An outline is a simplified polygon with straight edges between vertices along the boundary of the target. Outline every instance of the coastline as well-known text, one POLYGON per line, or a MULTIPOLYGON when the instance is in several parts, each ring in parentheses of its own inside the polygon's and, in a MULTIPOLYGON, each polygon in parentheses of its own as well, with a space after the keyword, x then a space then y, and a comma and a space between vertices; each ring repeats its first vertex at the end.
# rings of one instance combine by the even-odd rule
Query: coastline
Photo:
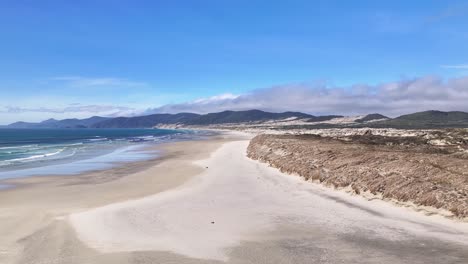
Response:
POLYGON ((309 263, 311 258, 327 262, 370 263, 462 263, 468 259, 468 225, 454 222, 439 216, 428 217, 407 208, 397 207, 381 200, 369 201, 363 198, 305 182, 297 177, 292 177, 266 165, 247 158, 246 151, 250 136, 233 133, 224 133, 206 140, 165 143, 158 146, 163 154, 159 159, 133 164, 129 167, 73 176, 32 177, 18 180, 22 185, 15 189, 0 191, 0 262, 29 264, 56 263, 97 263, 101 264, 128 263, 148 264, 153 263, 309 263))
POLYGON ((96 171, 70 176, 36 176, 12 179, 1 181, 2 185, 13 185, 13 188, 4 189, 0 191, 0 241, 0 263, 37 263, 32 260, 28 260, 28 256, 41 253, 33 250, 22 251, 33 241, 29 238, 35 237, 44 229, 58 224, 71 213, 109 204, 143 197, 176 187, 202 171, 199 167, 192 165, 190 161, 206 158, 214 150, 230 139, 225 135, 217 135, 204 140, 183 141, 163 143, 153 147, 163 154, 152 160, 129 163, 109 169, 96 171))
POLYGON ((115 167, 147 160, 152 160, 158 153, 156 146, 164 143, 191 140, 202 140, 206 137, 214 136, 211 131, 197 130, 138 129, 127 129, 119 130, 115 129, 89 130, 72 130, 58 130, 62 135, 58 140, 52 139, 57 130, 26 130, 30 135, 40 134, 36 136, 25 136, 25 130, 19 139, 14 139, 1 149, 6 150, 0 154, 3 159, 0 163, 0 181, 18 178, 41 176, 59 176, 85 174, 111 169, 115 167), (49 138, 41 139, 46 134, 49 138), (20 142, 32 142, 25 144, 20 142))

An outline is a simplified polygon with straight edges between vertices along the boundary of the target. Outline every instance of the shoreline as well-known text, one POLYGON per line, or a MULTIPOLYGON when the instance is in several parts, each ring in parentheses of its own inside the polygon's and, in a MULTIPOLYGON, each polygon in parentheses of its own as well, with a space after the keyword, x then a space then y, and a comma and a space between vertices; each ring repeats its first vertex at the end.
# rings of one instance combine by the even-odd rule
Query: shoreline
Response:
MULTIPOLYGON (((127 174, 132 174, 146 169, 154 165, 161 160, 165 159, 164 155, 155 155, 155 156, 145 160, 135 161, 113 162, 112 167, 99 169, 93 169, 82 172, 67 174, 43 174, 22 176, 2 179, 0 181, 0 185, 7 185, 15 189, 37 183, 41 183, 59 180, 65 180, 65 178, 70 178, 74 177, 83 178, 88 178, 94 175, 103 173, 116 174, 121 174, 122 177, 127 174)), ((159 150, 164 147, 164 144, 171 144, 176 142, 169 142, 150 147, 149 150, 159 150)), ((111 177, 109 180, 113 180, 111 177)))
MULTIPOLYGON (((79 133, 72 129, 63 131, 64 135, 57 140, 45 139, 41 140, 30 136, 31 143, 25 144, 19 139, 13 139, 7 147, 2 147, 5 151, 1 153, 2 159, 0 169, 0 181, 20 178, 40 176, 60 176, 77 175, 112 169, 114 167, 141 161, 152 160, 158 153, 154 151, 161 144, 183 141, 201 140, 217 135, 210 131, 200 130, 150 129, 110 130, 105 129, 97 131, 93 130, 86 133, 79 133)), ((21 134, 29 133, 33 135, 37 130, 28 130, 21 134)), ((44 137, 40 132, 38 136, 44 137)), ((61 130, 49 130, 52 132, 61 130)), ((82 132, 88 130, 78 130, 82 132)))
MULTIPOLYGON (((149 143, 138 145, 134 145, 124 146, 108 154, 112 155, 120 150, 124 150, 130 147, 138 149, 139 155, 148 155, 148 157, 132 161, 112 161, 108 162, 108 166, 103 166, 102 168, 90 169, 84 169, 81 171, 66 173, 49 173, 28 175, 14 176, 0 179, 0 192, 3 190, 19 188, 29 185, 33 183, 59 179, 66 177, 92 177, 92 176, 103 172, 107 172, 111 174, 116 174, 116 173, 124 175, 131 174, 141 171, 150 167, 155 163, 166 158, 163 152, 166 145, 170 145, 174 143, 210 140, 220 138, 231 133, 225 131, 217 131, 217 134, 206 135, 201 138, 179 139, 158 143, 149 143), (150 154, 146 152, 154 152, 150 154)), ((7 173, 15 173, 16 171, 29 170, 37 169, 35 167, 31 168, 8 171, 4 171, 7 173)), ((70 163, 81 162, 87 162, 100 157, 98 156, 85 160, 78 160, 70 163)), ((65 164, 53 164, 37 168, 41 169, 47 167, 61 166, 65 164)), ((188 129, 180 129, 185 131, 188 129)))
MULTIPOLYGON (((163 143, 155 146, 163 154, 159 157, 149 161, 130 163, 125 166, 75 175, 55 176, 36 176, 12 179, 0 183, 14 185, 16 187, 0 190, 0 258, 0 263, 35 263, 32 256, 30 261, 28 257, 43 253, 35 250, 22 251, 34 242, 33 238, 39 235, 42 230, 60 225, 69 214, 113 203, 145 197, 180 185, 202 171, 202 169, 192 165, 190 161, 206 158, 215 149, 219 147, 233 136, 217 135, 205 140, 184 141, 163 143)), ((74 231, 71 231, 63 236, 72 236, 74 231)))
POLYGON ((53 176, 64 177, 78 175, 88 174, 107 170, 111 170, 117 167, 121 167, 127 164, 142 162, 157 159, 157 153, 148 153, 151 152, 157 152, 153 149, 157 149, 157 144, 153 145, 147 144, 148 145, 143 144, 139 145, 128 145, 117 147, 110 152, 101 155, 93 156, 83 159, 72 160, 69 162, 52 163, 44 166, 30 167, 1 171, 2 175, 0 182, 25 178, 36 177, 46 177, 53 176))
POLYGON ((47 263, 146 264, 162 262, 190 264, 195 263, 269 263, 309 263, 311 258, 337 262, 362 263, 363 258, 377 258, 378 263, 400 263, 404 260, 411 263, 456 263, 445 259, 468 261, 468 225, 436 216, 428 217, 407 208, 395 206, 383 200, 370 200, 306 182, 298 177, 292 177, 266 165, 247 158, 246 151, 250 136, 234 133, 225 133, 206 140, 175 142, 158 145, 163 154, 161 158, 142 164, 135 163, 129 168, 109 170, 76 176, 27 178, 23 188, 0 191, 0 262, 30 264, 47 263))

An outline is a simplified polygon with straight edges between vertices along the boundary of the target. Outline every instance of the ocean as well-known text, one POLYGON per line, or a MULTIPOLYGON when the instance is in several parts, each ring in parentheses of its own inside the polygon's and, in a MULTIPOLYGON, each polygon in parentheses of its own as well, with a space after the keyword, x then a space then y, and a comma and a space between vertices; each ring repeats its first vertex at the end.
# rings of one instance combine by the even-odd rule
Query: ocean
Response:
POLYGON ((146 146, 165 142, 191 139, 206 136, 205 132, 184 130, 148 129, 0 129, 0 179, 23 177, 38 175, 59 175, 76 174, 93 170, 106 169, 124 162, 136 161, 154 158, 158 153, 147 150, 146 146))

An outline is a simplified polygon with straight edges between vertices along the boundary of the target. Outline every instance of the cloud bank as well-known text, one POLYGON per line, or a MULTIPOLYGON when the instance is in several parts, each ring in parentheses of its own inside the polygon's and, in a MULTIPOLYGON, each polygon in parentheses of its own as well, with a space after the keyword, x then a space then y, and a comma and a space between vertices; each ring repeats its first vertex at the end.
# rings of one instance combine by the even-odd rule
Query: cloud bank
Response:
POLYGON ((132 116, 143 112, 132 107, 113 105, 107 105, 87 104, 73 103, 69 105, 48 107, 36 106, 18 106, 0 105, 0 125, 5 125, 19 121, 34 122, 39 122, 51 118, 59 119, 76 118, 82 119, 94 116, 116 117, 119 116, 132 116))
POLYGON ((331 114, 352 115, 372 113, 376 112, 391 116, 395 116, 408 113, 433 109, 445 111, 468 111, 468 77, 445 79, 433 76, 426 76, 421 78, 407 79, 375 85, 356 85, 349 87, 337 87, 324 84, 313 85, 309 84, 299 84, 283 85, 262 89, 255 90, 249 93, 240 95, 226 94, 179 104, 171 104, 147 110, 144 114, 157 113, 172 113, 185 112, 206 113, 227 110, 237 110, 258 109, 268 111, 298 111, 316 114, 331 114))
POLYGON ((123 112, 132 111, 135 109, 121 106, 101 105, 86 105, 74 104, 65 107, 57 108, 40 107, 36 108, 21 107, 11 106, 6 106, 4 110, 0 112, 7 113, 26 113, 28 112, 45 113, 61 114, 66 113, 80 113, 84 112, 91 113, 117 112, 123 112))
POLYGON ((92 105, 72 104, 64 107, 29 107, 7 106, 0 108, 0 114, 6 114, 10 116, 14 115, 19 116, 30 113, 38 115, 42 115, 45 113, 49 114, 55 117, 59 116, 64 117, 87 117, 92 115, 113 116, 129 116, 139 112, 135 109, 130 107, 121 106, 105 105, 92 105))

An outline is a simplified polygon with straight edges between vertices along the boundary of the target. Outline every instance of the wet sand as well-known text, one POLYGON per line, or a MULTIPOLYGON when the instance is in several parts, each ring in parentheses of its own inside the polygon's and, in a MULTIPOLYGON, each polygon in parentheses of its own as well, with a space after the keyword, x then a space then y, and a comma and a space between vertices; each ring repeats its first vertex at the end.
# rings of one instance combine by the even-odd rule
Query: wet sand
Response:
MULTIPOLYGON (((70 213, 77 212, 109 204, 143 197, 176 187, 202 171, 200 167, 193 165, 191 161, 208 157, 211 152, 229 140, 222 137, 218 137, 208 140, 162 144, 155 147, 163 153, 161 157, 154 160, 127 164, 123 167, 117 167, 113 169, 71 176, 44 176, 5 180, 0 183, 16 187, 0 191, 0 263, 72 263, 67 260, 70 254, 65 253, 66 256, 57 256, 53 251, 62 244, 74 237, 74 231, 70 229, 66 219, 70 213), (42 259, 39 255, 49 254, 42 259), (39 245, 33 246, 37 241, 41 241, 39 245)), ((78 240, 76 245, 82 244, 78 240)), ((97 263, 102 263, 96 259, 97 263)))
POLYGON ((236 135, 229 138, 194 142, 179 142, 164 146, 165 158, 136 166, 143 169, 131 168, 127 171, 105 171, 87 175, 68 177, 39 177, 21 180, 23 185, 18 189, 0 191, 0 263, 243 263, 468 263, 468 225, 437 216, 428 216, 378 200, 371 201, 306 182, 249 159, 244 155, 249 141, 236 135))

